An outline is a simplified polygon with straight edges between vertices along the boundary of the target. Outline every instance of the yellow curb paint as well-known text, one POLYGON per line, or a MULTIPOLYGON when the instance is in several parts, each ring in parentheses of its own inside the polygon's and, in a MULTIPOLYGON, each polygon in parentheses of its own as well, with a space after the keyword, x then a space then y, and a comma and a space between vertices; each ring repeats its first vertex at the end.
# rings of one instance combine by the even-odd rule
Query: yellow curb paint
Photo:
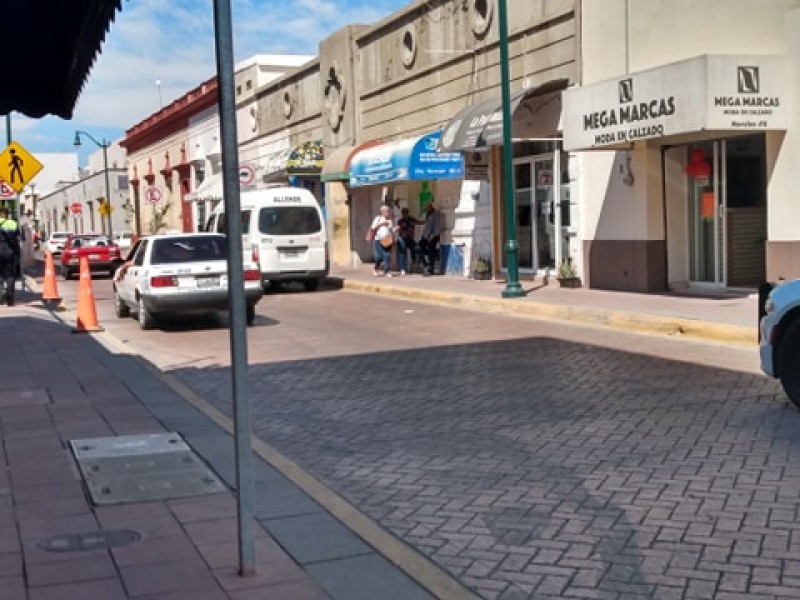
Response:
POLYGON ((455 306, 461 308, 491 312, 496 314, 525 317, 643 333, 685 337, 701 341, 709 341, 748 346, 757 345, 757 328, 753 328, 674 317, 664 317, 651 314, 544 303, 527 300, 504 299, 401 287, 349 280, 343 280, 343 289, 350 292, 380 295, 431 304, 455 306))
MULTIPOLYGON (((477 596, 444 571, 432 563, 416 550, 399 540, 322 483, 296 463, 256 436, 252 436, 251 442, 254 453, 279 471, 374 548, 380 554, 398 567, 435 597, 444 600, 477 600, 477 596)), ((100 343, 113 352, 128 355, 137 360, 154 376, 160 379, 181 397, 230 434, 234 435, 234 424, 230 418, 200 396, 176 377, 159 369, 142 357, 134 353, 112 334, 104 332, 92 335, 100 343)))

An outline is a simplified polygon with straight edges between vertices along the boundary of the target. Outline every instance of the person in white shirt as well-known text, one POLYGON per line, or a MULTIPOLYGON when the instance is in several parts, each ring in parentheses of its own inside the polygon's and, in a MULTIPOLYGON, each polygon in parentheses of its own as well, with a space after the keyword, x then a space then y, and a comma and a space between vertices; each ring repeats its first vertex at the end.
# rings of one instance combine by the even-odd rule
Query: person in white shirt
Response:
POLYGON ((394 242, 394 228, 391 211, 389 205, 381 205, 380 212, 373 220, 371 226, 371 230, 374 231, 374 252, 375 256, 374 275, 391 277, 390 269, 391 263, 391 255, 394 242), (383 262, 383 273, 378 269, 383 262))

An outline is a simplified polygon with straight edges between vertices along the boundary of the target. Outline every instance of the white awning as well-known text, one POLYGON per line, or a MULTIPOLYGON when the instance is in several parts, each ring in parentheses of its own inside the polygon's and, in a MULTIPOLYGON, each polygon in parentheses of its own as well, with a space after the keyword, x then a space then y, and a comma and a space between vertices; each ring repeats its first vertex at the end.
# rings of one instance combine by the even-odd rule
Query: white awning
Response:
POLYGON ((194 190, 186 195, 187 200, 194 201, 217 200, 222 199, 223 195, 222 173, 214 173, 203 180, 203 182, 194 190))

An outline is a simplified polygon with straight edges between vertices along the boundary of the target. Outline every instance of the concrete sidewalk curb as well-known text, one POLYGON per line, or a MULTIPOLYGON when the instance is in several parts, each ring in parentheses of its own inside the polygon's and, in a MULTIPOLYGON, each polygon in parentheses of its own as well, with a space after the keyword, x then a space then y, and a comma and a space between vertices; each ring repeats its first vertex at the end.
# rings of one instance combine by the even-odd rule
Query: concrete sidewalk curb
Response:
MULTIPOLYGON (((435 597, 445 600, 478 599, 475 595, 454 578, 430 561, 426 557, 391 534, 296 463, 253 434, 251 441, 254 453, 282 474, 383 556, 435 597)), ((229 434, 234 436, 234 424, 232 420, 176 377, 159 369, 140 355, 132 353, 130 348, 108 331, 89 333, 95 340, 112 353, 127 355, 138 361, 147 371, 160 380, 182 398, 229 434)))
POLYGON ((751 347, 757 344, 757 328, 643 313, 544 303, 525 299, 514 299, 492 298, 465 294, 396 286, 379 283, 368 283, 351 279, 331 277, 346 291, 378 295, 432 304, 452 306, 469 310, 485 311, 497 314, 600 327, 642 333, 685 337, 700 341, 712 341, 751 347))

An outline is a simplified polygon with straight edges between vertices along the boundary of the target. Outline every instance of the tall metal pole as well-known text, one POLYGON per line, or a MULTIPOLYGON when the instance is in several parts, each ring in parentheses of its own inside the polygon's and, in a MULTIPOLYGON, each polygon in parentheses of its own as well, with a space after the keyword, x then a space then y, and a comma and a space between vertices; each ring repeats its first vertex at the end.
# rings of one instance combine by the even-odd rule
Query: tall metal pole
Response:
POLYGON ((519 246, 516 235, 513 188, 513 151, 511 133, 510 87, 508 36, 507 13, 507 0, 498 0, 498 18, 503 125, 503 149, 504 189, 506 220, 506 235, 507 279, 505 288, 502 292, 502 297, 507 298, 520 297, 526 295, 519 282, 518 252, 519 246))
POLYGON ((107 215, 109 239, 113 237, 111 209, 111 202, 109 178, 108 157, 107 152, 110 142, 108 142, 104 139, 102 144, 104 167, 105 189, 105 196, 107 215))
POLYGON ((238 164, 238 146, 235 108, 231 5, 229 0, 214 0, 216 54, 221 135, 223 196, 227 221, 229 253, 228 258, 228 296, 230 315, 230 334, 233 408, 234 412, 237 493, 237 517, 239 540, 239 574, 243 576, 255 575, 253 460, 251 442, 251 412, 248 391, 246 320, 246 301, 244 292, 242 226, 238 164))
MULTIPOLYGON (((12 142, 12 126, 11 111, 6 116, 6 137, 7 145, 10 145, 12 142)), ((10 210, 12 218, 17 219, 18 221, 19 217, 17 213, 18 200, 19 196, 16 195, 5 202, 10 203, 10 210)))

